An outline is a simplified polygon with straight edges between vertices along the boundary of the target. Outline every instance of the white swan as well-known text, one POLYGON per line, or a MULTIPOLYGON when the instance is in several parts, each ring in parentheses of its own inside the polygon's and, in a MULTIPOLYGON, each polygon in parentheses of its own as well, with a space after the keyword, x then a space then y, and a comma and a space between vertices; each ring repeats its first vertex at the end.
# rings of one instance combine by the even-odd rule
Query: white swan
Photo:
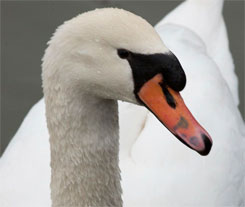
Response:
MULTIPOLYGON (((20 206, 33 206, 33 202, 37 206, 48 206, 50 201, 49 199, 49 189, 48 189, 50 173, 47 164, 49 161, 48 143, 48 139, 41 139, 44 137, 48 137, 47 131, 45 126, 44 111, 44 103, 41 101, 32 109, 26 118, 21 127, 18 131, 15 137, 7 149, 3 156, 1 160, 0 169, 0 178, 1 186, 4 186, 4 188, 0 188, 0 204, 5 202, 8 207, 12 202, 12 206, 16 206, 17 202, 20 206), (30 136, 22 137, 26 130, 29 130, 30 136), (33 186, 38 186, 34 191, 30 192, 33 186), (41 123, 35 118, 40 116, 41 123), (15 175, 18 170, 19 177, 15 175), (7 200, 3 200, 4 197, 7 200), (16 164, 16 159, 18 164, 16 164), (11 199, 14 197, 16 199, 11 199), (3 180, 2 178, 6 178, 3 180), (24 188, 21 186, 25 186, 24 188)), ((172 184, 178 182, 170 179, 165 185, 166 188, 160 188, 160 191, 170 194, 165 197, 161 196, 161 192, 157 192, 160 197, 155 201, 159 204, 159 198, 161 202, 171 202, 172 199, 175 203, 179 200, 176 197, 183 199, 179 201, 179 205, 185 203, 183 200, 187 199, 187 203, 188 202, 194 201, 194 205, 197 202, 202 202, 207 194, 203 198, 203 196, 183 197, 186 195, 183 191, 179 194, 172 194, 171 191, 167 191, 170 185, 174 187, 172 184), (173 198, 174 195, 177 196, 173 198)), ((243 130, 243 125, 240 119, 236 108, 228 101, 229 97, 226 97, 223 103, 226 113, 226 115, 233 111, 237 111, 231 116, 233 120, 234 119, 231 125, 226 129, 225 128, 224 134, 215 134, 220 137, 226 133, 230 129, 234 130, 239 136, 237 138, 238 142, 240 142, 239 138, 241 138, 240 132, 243 130), (238 122, 238 125, 235 123, 238 122)), ((189 49, 190 46, 193 51, 203 54, 203 57, 199 56, 199 58, 207 58, 204 53, 202 48, 204 47, 199 39, 197 38, 190 31, 179 28, 180 30, 180 34, 185 34, 185 42, 189 49), (196 40, 194 45, 192 41, 192 37, 196 40)), ((136 134, 141 132, 143 127, 145 132, 148 126, 152 125, 150 124, 156 122, 151 120, 142 108, 142 113, 137 111, 136 113, 140 114, 143 118, 140 117, 133 117, 140 123, 134 132, 136 134), (147 119, 143 119, 146 117, 147 115, 147 119)), ((153 188, 149 188, 151 193, 147 195, 143 194, 144 198, 140 197, 144 192, 139 185, 137 190, 132 193, 134 194, 137 201, 137 195, 139 198, 138 202, 142 201, 146 206, 152 198, 154 204, 154 196, 158 195, 154 192, 154 185, 153 187, 154 181, 152 185, 153 188), (145 199, 148 199, 148 203, 144 203, 145 199)), ((202 122, 208 124, 209 128, 214 130, 215 128, 217 129, 218 122, 216 123, 211 122, 213 125, 206 123, 208 122, 207 115, 214 110, 212 107, 215 107, 215 102, 211 103, 208 103, 212 106, 210 111, 207 110, 206 114, 202 113, 196 109, 195 113, 202 122)), ((166 173, 166 169, 167 170, 174 167, 176 163, 169 163, 165 161, 167 157, 164 157, 164 165, 165 169, 163 178, 169 178, 170 175, 166 173)), ((192 105, 193 110, 197 107, 196 98, 189 93, 183 94, 192 105)), ((214 77, 210 77, 215 80, 218 76, 216 67, 207 61, 203 61, 203 66, 207 66, 214 69, 214 77)), ((161 151, 167 150, 169 156, 170 153, 174 156, 179 155, 175 152, 179 150, 174 146, 171 152, 169 152, 169 148, 167 145, 167 149, 161 148, 155 155, 159 153, 161 154, 161 151)), ((156 166, 157 162, 153 158, 157 158, 154 156, 148 157, 148 164, 150 163, 156 166)), ((179 48, 179 57, 182 53, 185 48, 180 46, 184 43, 181 41, 178 42, 179 48)), ((158 180, 154 171, 151 177, 148 173, 148 177, 152 178, 156 177, 156 183, 158 180)), ((235 196, 233 201, 241 201, 241 197, 235 196)), ((241 154, 238 149, 238 158, 236 162, 242 162, 241 157, 239 157, 239 153, 241 154)), ((182 56, 182 61, 187 57, 187 61, 192 58, 187 56, 182 56)), ((179 30, 172 26, 168 26, 169 31, 174 29, 179 30)), ((223 89, 217 87, 217 95, 223 89)), ((142 158, 143 162, 146 156, 140 157, 140 153, 138 153, 138 158, 142 158)), ((180 164, 183 165, 187 162, 183 161, 183 163, 177 163, 176 167, 180 164)), ((136 155, 137 150, 129 150, 136 155)), ((127 188, 128 183, 123 181, 123 186, 125 185, 127 188)), ((131 202, 124 199, 125 205, 131 202)), ((187 89, 191 90, 192 86, 187 86, 187 89)), ((202 100, 204 104, 207 104, 207 100, 202 100)), ((219 127, 225 126, 221 122, 219 127)), ((177 161, 174 157, 170 161, 177 161)), ((123 166, 128 170, 128 169, 124 162, 123 166)), ((180 147, 182 146, 177 143, 174 144, 180 147)), ((167 33, 166 34, 166 43, 168 38, 167 33)), ((171 41, 171 35, 169 35, 169 41, 171 41)), ((138 170, 140 170, 142 166, 138 165, 139 166, 138 170)), ((209 80, 209 75, 205 80, 209 80)), ((185 170, 184 175, 188 175, 185 170)), ((220 185, 217 189, 222 189, 220 185)), ((147 186, 142 189, 148 188, 150 186, 147 186)), ((218 112, 217 116, 218 118, 220 114, 218 112)), ((156 142, 155 146, 156 145, 161 144, 156 142)), ((204 79, 199 82, 203 83, 204 79)), ((213 86, 208 89, 212 90, 213 86)), ((239 168, 234 171, 238 172, 239 168)), ((198 62, 194 63, 198 66, 198 62)), ((195 77, 199 77, 197 73, 195 77)), ((189 153, 187 149, 185 153, 189 153)), ((129 161, 129 165, 133 164, 129 161)), ((135 171, 136 175, 139 171, 135 171)), ((128 193, 124 189, 124 193, 128 193)), ((177 35, 177 36, 181 40, 180 36, 177 35)), ((156 136, 158 131, 155 131, 156 136)), ((140 136, 143 137, 143 132, 140 136)), ((154 144, 154 141, 149 144, 154 144)), ((172 37, 172 44, 174 45, 173 41, 172 37)), ((168 137, 172 135, 167 134, 168 137)), ((158 145, 162 147, 164 145, 158 145)), ((148 154, 152 156, 152 153, 148 154)), ((241 173, 238 173, 239 177, 241 173)), ((232 180, 228 181, 232 183, 232 180)), ((192 79, 190 83, 194 80, 192 79)), ((224 144, 226 141, 224 139, 224 144)), ((136 142, 137 147, 138 142, 136 142)), ((125 177, 123 172, 123 177, 125 177)), ((164 29, 161 31, 164 32, 164 29)), ((202 88, 199 89, 202 91, 202 88)), ((191 163, 188 164, 191 166, 191 163)), ((212 202, 212 199, 209 201, 212 202)), ((196 173, 194 176, 198 174, 196 173)), ((125 107, 129 108, 128 106, 125 107)), ((157 127, 157 121, 156 124, 157 127)))
POLYGON ((51 155, 51 190, 52 206, 122 206, 118 153, 119 155, 119 139, 117 105, 117 99, 147 106, 170 131, 179 139, 191 148, 203 155, 207 155, 211 149, 212 141, 208 134, 195 120, 186 107, 178 92, 185 87, 186 79, 184 72, 177 58, 167 49, 154 29, 143 19, 126 11, 117 9, 102 9, 85 13, 68 21, 58 28, 50 42, 43 59, 43 85, 46 109, 47 125, 49 130, 51 155))

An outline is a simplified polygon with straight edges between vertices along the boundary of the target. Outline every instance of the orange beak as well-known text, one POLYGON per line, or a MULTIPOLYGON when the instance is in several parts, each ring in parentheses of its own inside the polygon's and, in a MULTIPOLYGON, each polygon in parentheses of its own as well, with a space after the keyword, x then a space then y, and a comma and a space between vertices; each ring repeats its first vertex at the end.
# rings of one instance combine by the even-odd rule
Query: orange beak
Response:
POLYGON ((179 92, 177 92, 170 88, 166 84, 164 87, 164 82, 163 78, 161 74, 157 74, 143 85, 137 94, 140 99, 146 106, 149 110, 153 112, 156 117, 169 129, 172 134, 176 136, 179 140, 195 151, 202 155, 206 155, 210 152, 212 145, 212 140, 208 133, 202 127, 195 119, 190 112, 186 106, 179 92))

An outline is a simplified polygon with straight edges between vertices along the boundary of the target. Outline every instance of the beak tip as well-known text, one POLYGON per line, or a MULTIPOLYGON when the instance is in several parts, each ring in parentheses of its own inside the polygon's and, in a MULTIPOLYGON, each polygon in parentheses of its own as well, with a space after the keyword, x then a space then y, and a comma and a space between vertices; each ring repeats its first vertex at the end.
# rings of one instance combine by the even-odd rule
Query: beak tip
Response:
POLYGON ((210 139, 207 135, 203 134, 201 136, 204 143, 205 147, 203 151, 199 151, 198 153, 203 156, 204 156, 208 155, 211 150, 212 146, 212 144, 211 137, 210 139))

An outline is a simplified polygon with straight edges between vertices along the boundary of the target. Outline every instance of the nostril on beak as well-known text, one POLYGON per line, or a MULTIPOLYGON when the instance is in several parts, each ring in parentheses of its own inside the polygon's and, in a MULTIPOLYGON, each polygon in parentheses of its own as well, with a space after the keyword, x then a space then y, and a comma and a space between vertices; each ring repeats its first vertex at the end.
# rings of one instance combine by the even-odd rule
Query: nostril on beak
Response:
POLYGON ((205 149, 203 151, 199 152, 200 154, 204 156, 209 154, 210 151, 212 147, 212 143, 210 139, 211 138, 208 138, 205 134, 201 134, 201 136, 205 146, 205 149))

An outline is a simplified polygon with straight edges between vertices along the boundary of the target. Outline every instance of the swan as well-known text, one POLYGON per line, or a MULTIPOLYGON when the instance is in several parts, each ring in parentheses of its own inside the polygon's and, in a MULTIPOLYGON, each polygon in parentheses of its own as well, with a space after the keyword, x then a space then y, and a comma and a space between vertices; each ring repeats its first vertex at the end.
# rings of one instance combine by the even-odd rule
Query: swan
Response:
POLYGON ((179 93, 185 87, 186 79, 185 74, 178 60, 171 51, 167 49, 152 26, 143 19, 129 12, 118 9, 98 9, 78 16, 66 22, 56 30, 48 45, 43 58, 42 70, 43 88, 45 101, 47 125, 50 137, 51 167, 51 194, 52 206, 122 206, 119 163, 119 134, 117 100, 121 100, 145 106, 154 113, 161 122, 180 140, 189 147, 202 155, 207 155, 211 149, 212 141, 209 135, 197 122, 186 107, 179 93))
MULTIPOLYGON (((6 150, 0 161, 0 178, 1 185, 5 187, 0 189, 0 202, 1 206, 16 206, 16 202, 20 206, 33 206, 33 202, 37 206, 50 206, 49 189, 50 169, 48 169, 47 163, 49 163, 49 153, 48 132, 46 128, 44 102, 42 100, 34 106, 26 117, 11 143, 6 150), (34 185, 38 187, 38 188, 30 192, 34 185), (27 137, 25 131, 29 131, 27 137), (15 176, 17 171, 19 176, 15 176), (18 160, 18 164, 16 164, 16 160, 18 160)), ((184 148, 181 150, 185 150, 185 160, 183 161, 182 153, 179 154, 179 150, 182 146, 176 142, 171 144, 173 147, 158 145, 167 149, 163 148, 156 151, 155 155, 164 151, 169 155, 163 159, 166 163, 162 163, 165 168, 164 172, 162 171, 161 177, 165 177, 167 182, 165 182, 164 188, 156 184, 158 180, 155 173, 151 174, 149 173, 147 178, 152 178, 156 177, 155 182, 149 187, 150 180, 146 183, 148 179, 144 179, 144 183, 142 183, 138 186, 137 191, 132 191, 133 196, 139 197, 138 202, 143 205, 149 206, 150 199, 154 200, 155 195, 159 196, 157 201, 158 205, 163 206, 160 204, 164 202, 166 203, 170 202, 170 206, 176 205, 178 206, 191 201, 193 206, 198 202, 198 206, 203 201, 207 200, 207 196, 213 193, 205 191, 205 196, 201 195, 191 197, 184 193, 185 192, 184 185, 182 191, 179 193, 172 193, 167 189, 177 189, 181 186, 174 186, 173 183, 177 184, 178 180, 173 180, 173 178, 178 178, 179 175, 177 171, 173 174, 167 172, 171 166, 173 172, 175 165, 177 170, 180 165, 184 165, 189 162, 189 159, 191 155, 189 151, 184 148), (148 194, 145 194, 141 197, 143 192, 140 185, 144 185, 143 189, 147 187, 149 189, 148 194), (156 189, 154 189, 155 186, 159 186, 160 190, 157 195, 156 189), (164 190, 164 193, 170 193, 165 196, 159 192, 164 190), (171 160, 167 161, 170 156, 173 156, 171 160), (142 198, 149 200, 146 203, 142 198), (175 162, 179 160, 181 162, 175 162)), ((190 84, 187 84, 187 87, 184 91, 183 95, 191 109, 201 122, 205 124, 208 129, 217 131, 222 128, 221 132, 213 132, 217 138, 225 135, 226 138, 229 137, 231 132, 237 135, 236 139, 233 143, 241 144, 241 148, 230 148, 234 150, 234 155, 237 149, 236 159, 227 159, 230 161, 235 161, 234 167, 237 167, 241 162, 241 151, 239 151, 242 147, 241 138, 244 134, 244 127, 239 114, 236 108, 229 99, 232 96, 226 91, 227 97, 223 100, 224 92, 219 96, 222 100, 222 108, 225 115, 232 117, 232 120, 226 123, 220 122, 218 118, 222 112, 213 108, 218 102, 209 103, 207 99, 202 99, 202 103, 211 105, 211 110, 209 110, 207 106, 205 113, 201 113, 198 109, 200 96, 192 95, 191 92, 197 83, 191 85, 193 79, 188 79, 189 75, 193 73, 193 67, 188 70, 188 67, 183 67, 187 73, 187 78, 190 84), (210 113, 217 114, 216 122, 206 123, 210 121, 208 116, 210 113), (227 136, 225 132, 229 132, 227 136), (185 92, 189 90, 189 93, 185 92)), ((220 80, 220 75, 217 71, 217 68, 211 59, 205 52, 205 46, 199 38, 192 32, 180 27, 176 28, 172 25, 165 25, 160 32, 160 34, 164 39, 165 44, 168 43, 169 47, 171 46, 175 54, 174 47, 175 43, 176 53, 178 50, 178 58, 181 58, 181 63, 190 55, 188 60, 193 63, 192 57, 196 57, 196 53, 200 53, 204 56, 199 56, 200 60, 207 58, 211 61, 202 61, 203 67, 212 68, 206 72, 211 72, 213 77, 208 76, 203 80, 199 79, 200 83, 205 83, 205 81, 214 80, 218 78, 220 84, 216 84, 216 92, 218 94, 224 90, 220 86, 226 85, 222 79, 220 80), (193 53, 182 56, 185 52, 184 47, 180 47, 183 43, 180 34, 185 35, 185 43, 188 48, 192 48, 193 53), (175 36, 162 32, 175 28, 175 30, 169 30, 175 32, 181 29, 182 33, 178 33, 180 35, 175 36), (176 38, 181 38, 177 45, 176 43, 176 38), (197 41, 193 45, 193 39, 197 41), (164 27, 169 29, 165 30, 164 31, 164 27), (170 44, 172 38, 172 46, 170 44)), ((130 170, 131 165, 140 164, 137 173, 135 170, 135 176, 141 169, 146 170, 142 164, 146 160, 144 155, 146 152, 140 155, 137 151, 139 152, 139 147, 138 140, 133 138, 137 137, 137 135, 142 139, 149 129, 149 125, 158 124, 158 122, 152 117, 141 107, 136 110, 132 109, 132 105, 119 103, 120 107, 125 107, 130 112, 120 110, 120 125, 126 119, 128 114, 134 113, 136 116, 127 121, 130 125, 134 123, 138 127, 131 129, 132 133, 130 139, 120 139, 120 144, 130 144, 135 143, 137 147, 129 148, 130 155, 133 156, 133 161, 129 163, 127 167, 127 162, 123 162, 121 155, 126 156, 128 151, 124 150, 120 147, 120 162, 121 162, 120 166, 122 170, 122 185, 124 192, 123 197, 128 199, 127 195, 129 194, 125 188, 131 183, 128 181, 124 181, 125 176, 127 175, 122 168, 130 170), (123 154, 122 152, 127 152, 123 154)), ((241 171, 242 167, 238 167, 232 172, 237 172, 239 173, 234 173, 238 178, 232 188, 236 189, 236 188, 241 180, 241 171)), ((151 158, 156 158, 150 153, 151 157, 147 159, 149 164, 153 165, 150 167, 157 167, 157 162, 151 158)), ((242 203, 241 196, 236 195, 233 202, 239 203, 238 200, 242 203)), ((225 141, 227 144, 227 139, 224 139, 223 145, 219 145, 221 151, 223 146, 224 147, 229 149, 228 145, 224 145, 225 141)), ((180 173, 191 176, 185 168, 180 173)), ((150 137, 155 137, 159 131, 152 130, 155 132, 150 137)), ((128 201, 123 198, 126 207, 128 203, 136 201, 128 201)), ((207 161, 206 161, 201 163, 206 170, 207 161)), ((195 73, 194 80, 201 75, 199 74, 195 73)), ((148 146, 155 143, 149 140, 148 146)), ((215 88, 210 86, 209 92, 215 88)), ((196 177, 201 175, 197 173, 192 175, 196 176, 196 177)), ((212 202, 216 193, 209 202, 212 202)), ((229 183, 234 184, 230 178, 229 183)), ((205 86, 200 87, 200 92, 205 86)), ((164 136, 164 130, 160 136, 164 136)), ((226 157, 223 157, 224 158, 219 160, 224 161, 226 157)), ((189 167, 194 163, 189 163, 188 167, 189 167)), ((217 189, 223 189, 219 185, 217 189)), ((199 69, 198 62, 195 62, 199 69)), ((154 140, 157 146, 157 139, 154 140)), ((216 164, 216 171, 219 172, 216 164)), ((124 130, 120 130, 121 135, 124 130)), ((166 136, 171 136, 171 134, 166 134, 166 136)), ((167 138, 163 140, 171 140, 167 138)), ((219 155, 220 159, 223 155, 219 155)), ((159 160, 163 157, 159 156, 159 160)), ((211 164, 215 165, 215 161, 211 164)), ((216 98, 215 94, 212 95, 216 98)), ((235 181, 235 176, 233 176, 233 177, 235 181)), ((194 191, 190 191, 192 194, 194 191)), ((205 75, 208 75, 204 72, 205 75)))

